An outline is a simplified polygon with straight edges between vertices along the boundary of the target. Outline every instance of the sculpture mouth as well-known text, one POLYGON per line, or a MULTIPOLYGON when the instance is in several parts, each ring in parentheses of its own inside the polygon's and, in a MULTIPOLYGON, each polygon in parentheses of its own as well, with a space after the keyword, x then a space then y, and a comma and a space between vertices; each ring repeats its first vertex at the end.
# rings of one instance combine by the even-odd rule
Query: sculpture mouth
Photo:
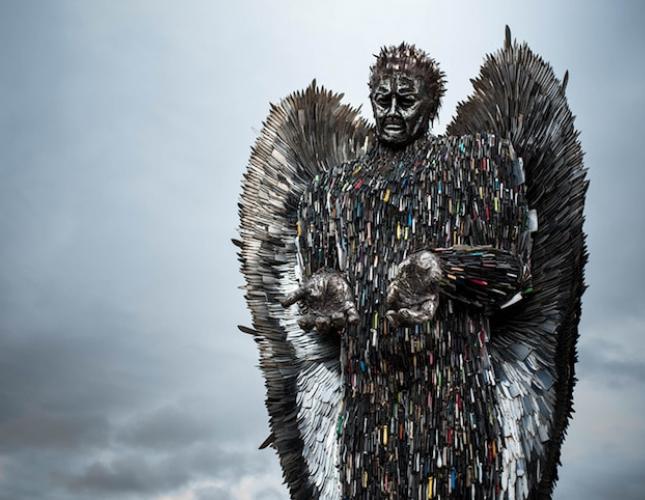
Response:
POLYGON ((388 125, 384 127, 384 130, 389 133, 402 133, 405 131, 404 127, 403 127, 399 125, 388 125))
POLYGON ((385 118, 383 125, 383 130, 390 133, 400 133, 405 131, 405 122, 401 118, 393 117, 391 118, 385 118))
POLYGON ((383 130, 382 134, 383 138, 385 138, 394 141, 394 140, 399 141, 406 139, 408 134, 404 127, 397 127, 391 126, 393 127, 388 127, 383 130))

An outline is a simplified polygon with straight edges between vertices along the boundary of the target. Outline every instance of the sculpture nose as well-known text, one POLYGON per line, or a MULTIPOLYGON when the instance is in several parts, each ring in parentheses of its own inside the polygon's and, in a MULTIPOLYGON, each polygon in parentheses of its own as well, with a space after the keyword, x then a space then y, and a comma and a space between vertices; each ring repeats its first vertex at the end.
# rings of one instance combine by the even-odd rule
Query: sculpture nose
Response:
POLYGON ((397 108, 396 95, 392 95, 390 106, 390 107, 387 114, 392 115, 396 114, 397 110, 395 109, 397 108))

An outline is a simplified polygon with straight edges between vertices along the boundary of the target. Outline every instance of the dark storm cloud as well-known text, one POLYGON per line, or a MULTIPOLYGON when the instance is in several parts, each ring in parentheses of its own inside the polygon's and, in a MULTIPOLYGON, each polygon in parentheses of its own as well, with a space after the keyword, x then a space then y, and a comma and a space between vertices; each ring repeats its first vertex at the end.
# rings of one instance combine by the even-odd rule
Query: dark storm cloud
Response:
POLYGON ((75 406, 74 412, 98 413, 110 408, 127 407, 135 403, 137 399, 154 388, 125 384, 129 362, 135 361, 144 362, 148 356, 141 353, 136 341, 129 334, 127 325, 115 320, 119 315, 117 311, 103 315, 95 311, 96 319, 102 322, 99 330, 93 330, 99 335, 82 335, 82 325, 69 325, 69 329, 61 331, 57 328, 46 328, 39 334, 12 335, 6 331, 0 339, 0 378, 3 390, 3 404, 0 408, 0 417, 10 417, 39 407, 46 410, 59 411, 69 410, 75 406))
MULTIPOLYGON (((105 343, 96 339, 52 333, 40 339, 18 339, 8 336, 0 337, 0 388, 3 394, 0 423, 0 453, 3 478, 12 478, 0 498, 69 498, 69 493, 83 497, 100 495, 133 498, 172 491, 201 478, 217 478, 234 485, 236 478, 266 470, 270 454, 258 455, 256 446, 236 442, 234 452, 225 447, 231 446, 230 429, 237 428, 226 412, 218 413, 200 398, 155 405, 173 385, 173 379, 155 371, 151 381, 140 366, 148 364, 174 371, 177 367, 158 358, 157 348, 144 349, 133 342, 112 333, 112 341, 105 343)), ((195 370, 187 370, 193 379, 197 380, 195 370)), ((254 440, 260 442, 260 433, 254 440)))
MULTIPOLYGON (((125 497, 173 491, 201 478, 217 478, 233 485, 238 477, 265 471, 272 458, 271 453, 259 454, 256 445, 264 436, 261 431, 249 440, 231 442, 231 431, 235 437, 245 419, 235 409, 219 412, 212 406, 231 399, 213 384, 214 401, 202 396, 173 402, 173 396, 167 394, 168 388, 178 384, 173 378, 153 370, 154 380, 150 380, 142 365, 158 366, 173 373, 179 368, 158 355, 159 346, 145 350, 132 341, 112 333, 110 342, 104 343, 96 339, 52 333, 41 339, 17 339, 10 336, 0 337, 0 389, 3 395, 0 419, 0 465, 4 473, 0 478, 12 478, 0 498, 40 498, 41 491, 49 491, 42 498, 67 498, 71 492, 83 498, 90 493, 125 497), (99 458, 107 453, 112 459, 99 458), (41 457, 35 461, 33 452, 41 457)), ((184 369, 192 380, 198 380, 199 369, 184 369)))
POLYGON ((175 490, 201 478, 206 478, 230 481, 247 474, 256 474, 266 470, 266 465, 256 453, 243 453, 225 450, 213 443, 207 443, 189 450, 179 450, 160 458, 149 455, 125 453, 111 460, 102 460, 91 463, 78 475, 58 478, 70 491, 97 494, 140 494, 141 496, 175 490))

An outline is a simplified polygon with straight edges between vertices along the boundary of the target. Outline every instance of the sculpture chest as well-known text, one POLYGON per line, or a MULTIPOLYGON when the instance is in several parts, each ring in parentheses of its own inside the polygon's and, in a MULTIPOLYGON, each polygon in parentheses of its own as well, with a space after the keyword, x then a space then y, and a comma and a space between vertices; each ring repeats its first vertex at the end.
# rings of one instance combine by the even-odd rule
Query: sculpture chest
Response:
POLYGON ((379 154, 378 150, 357 161, 335 168, 316 180, 301 202, 299 225, 299 243, 304 273, 310 273, 321 267, 331 267, 344 272, 352 285, 361 322, 343 333, 340 352, 344 383, 343 410, 338 424, 344 497, 356 498, 429 498, 437 495, 458 497, 489 498, 499 482, 498 450, 503 446, 496 417, 494 391, 495 376, 486 350, 489 337, 488 319, 481 312, 444 299, 433 322, 406 328, 391 328, 385 318, 385 294, 388 283, 394 276, 397 265, 411 252, 429 248, 488 244, 506 250, 515 250, 525 212, 517 191, 504 184, 506 163, 497 153, 497 145, 492 138, 442 138, 423 141, 398 154, 379 154))

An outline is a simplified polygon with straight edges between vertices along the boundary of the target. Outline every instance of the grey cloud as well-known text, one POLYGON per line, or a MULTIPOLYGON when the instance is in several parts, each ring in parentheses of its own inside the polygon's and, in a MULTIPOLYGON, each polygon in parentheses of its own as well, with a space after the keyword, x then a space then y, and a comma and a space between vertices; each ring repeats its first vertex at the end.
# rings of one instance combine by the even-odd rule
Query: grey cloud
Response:
POLYGON ((196 414, 176 406, 170 406, 161 408, 149 414, 137 418, 121 429, 117 435, 118 440, 130 446, 141 446, 156 449, 177 449, 194 443, 213 438, 218 432, 214 425, 216 421, 214 415, 196 414))
MULTIPOLYGON (((162 354, 166 347, 160 342, 153 346, 137 345, 139 341, 127 322, 120 325, 105 318, 103 337, 51 333, 47 336, 18 338, 10 335, 0 336, 0 391, 4 396, 0 408, 0 435, 1 499, 67 499, 71 494, 84 498, 87 494, 133 498, 154 492, 173 491, 196 478, 221 477, 234 484, 237 477, 262 471, 275 459, 271 453, 257 452, 257 445, 267 432, 260 428, 245 439, 239 440, 237 429, 263 418, 262 398, 257 394, 258 417, 249 412, 241 419, 239 409, 226 393, 235 389, 210 376, 206 377, 209 387, 182 389, 183 379, 196 380, 205 371, 195 357, 191 366, 184 368, 182 359, 168 359, 162 354), (218 411, 217 406, 225 400, 231 402, 227 411, 218 411), (238 452, 225 451, 222 446, 236 447, 238 452)), ((222 361, 221 370, 235 372, 235 368, 222 361)), ((211 362, 208 353, 203 353, 206 366, 211 362)))
POLYGON ((212 486, 200 488, 195 491, 196 500, 229 500, 232 495, 230 489, 224 487, 212 486))
MULTIPOLYGON (((195 500, 230 500, 234 495, 230 488, 223 486, 208 486, 194 489, 195 500)), ((284 491, 271 487, 267 488, 264 488, 256 492, 253 496, 254 500, 285 500, 287 497, 284 491)))
POLYGON ((177 450, 159 457, 145 453, 121 452, 113 460, 97 460, 90 464, 79 474, 61 476, 57 479, 72 492, 127 494, 149 494, 180 489, 193 481, 206 478, 224 480, 230 482, 245 475, 261 473, 267 469, 267 460, 250 449, 245 453, 224 449, 213 443, 208 443, 189 450, 177 450))
MULTIPOLYGON (((598 382, 617 390, 627 386, 641 385, 645 383, 645 360, 635 356, 634 347, 641 348, 637 346, 624 345, 612 340, 595 338, 583 341, 579 354, 580 363, 578 367, 579 377, 588 377, 598 382)), ((616 322, 617 326, 622 323, 616 322)))
POLYGON ((105 417, 98 415, 85 416, 76 414, 69 415, 57 415, 49 413, 27 414, 0 423, 0 452, 6 453, 26 448, 46 449, 51 448, 72 450, 87 447, 97 447, 107 445, 109 436, 109 424, 105 417))
MULTIPOLYGON (((645 462, 642 456, 628 459, 624 456, 617 456, 611 453, 603 453, 603 449, 597 451, 585 463, 584 467, 571 468, 566 474, 572 478, 557 488, 554 496, 555 500, 619 499, 624 500, 642 500, 645 489, 645 478, 642 472, 645 467, 645 462)), ((639 442, 641 447, 645 443, 639 442)))
POLYGON ((114 493, 118 494, 129 493, 154 493, 168 489, 172 489, 186 483, 191 478, 183 468, 162 466, 158 467, 152 466, 147 460, 137 457, 126 456, 110 462, 95 462, 86 468, 79 476, 66 479, 67 486, 72 492, 95 493, 114 493))
POLYGON ((284 493, 273 488, 269 488, 261 491, 256 495, 256 500, 284 500, 284 493))
POLYGON ((61 331, 56 328, 47 328, 40 334, 13 335, 5 331, 0 338, 0 378, 4 394, 4 403, 0 409, 0 415, 9 416, 32 410, 37 407, 56 412, 62 412, 76 406, 75 410, 89 413, 103 411, 107 408, 129 407, 135 403, 142 393, 148 394, 152 387, 146 388, 136 385, 123 383, 128 377, 128 373, 118 369, 140 356, 131 354, 140 350, 131 337, 129 325, 114 322, 114 316, 118 316, 118 311, 114 311, 111 318, 96 314, 102 322, 101 335, 84 335, 78 329, 70 334, 68 329, 61 331))

